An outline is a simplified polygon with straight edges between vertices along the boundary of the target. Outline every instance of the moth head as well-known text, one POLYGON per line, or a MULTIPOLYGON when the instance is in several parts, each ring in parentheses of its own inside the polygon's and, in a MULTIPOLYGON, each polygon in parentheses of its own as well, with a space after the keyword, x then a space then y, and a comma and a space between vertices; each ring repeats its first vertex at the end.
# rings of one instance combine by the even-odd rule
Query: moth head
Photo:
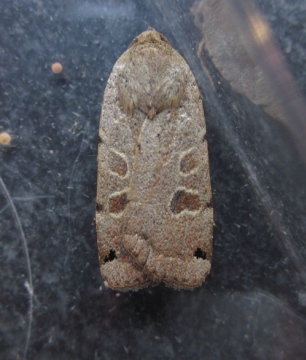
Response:
POLYGON ((165 43, 170 46, 171 46, 168 40, 161 34, 152 28, 150 26, 147 31, 145 31, 133 40, 129 47, 146 43, 165 43))

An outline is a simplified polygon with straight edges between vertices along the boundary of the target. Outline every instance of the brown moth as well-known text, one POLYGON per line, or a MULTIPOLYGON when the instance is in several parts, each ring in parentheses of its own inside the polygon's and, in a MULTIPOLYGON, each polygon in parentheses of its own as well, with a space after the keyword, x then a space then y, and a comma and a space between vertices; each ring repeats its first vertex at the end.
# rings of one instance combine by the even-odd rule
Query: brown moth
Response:
POLYGON ((109 287, 118 290, 136 290, 149 284, 163 283, 177 289, 190 289, 200 286, 210 272, 212 253, 213 227, 213 215, 205 121, 201 96, 193 74, 185 61, 171 46, 167 38, 150 28, 135 38, 127 50, 116 63, 107 83, 104 95, 99 132, 96 224, 97 230, 99 258, 101 273, 109 287))

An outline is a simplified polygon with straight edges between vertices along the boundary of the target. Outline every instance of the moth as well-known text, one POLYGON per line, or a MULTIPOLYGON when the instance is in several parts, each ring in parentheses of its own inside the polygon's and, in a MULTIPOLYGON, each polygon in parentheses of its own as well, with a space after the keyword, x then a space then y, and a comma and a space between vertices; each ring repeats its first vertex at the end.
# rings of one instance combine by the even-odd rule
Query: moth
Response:
POLYGON ((116 290, 137 290, 142 287, 163 283, 176 289, 192 289, 201 285, 210 271, 212 255, 213 229, 213 213, 205 119, 201 95, 191 70, 185 61, 172 47, 165 37, 150 27, 134 39, 128 49, 118 60, 114 66, 106 86, 102 107, 99 131, 96 224, 100 270, 109 287, 116 290))

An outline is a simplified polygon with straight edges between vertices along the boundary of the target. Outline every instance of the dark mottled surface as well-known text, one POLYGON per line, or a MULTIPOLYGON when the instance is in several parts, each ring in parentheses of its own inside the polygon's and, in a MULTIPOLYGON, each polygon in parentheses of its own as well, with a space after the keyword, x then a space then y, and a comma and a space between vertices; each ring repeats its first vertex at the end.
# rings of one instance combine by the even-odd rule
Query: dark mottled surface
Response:
MULTIPOLYGON (((218 85, 214 90, 195 56, 197 44, 201 38, 189 11, 192 1, 85 1, 40 1, 13 0, 0 3, 0 132, 7 131, 13 138, 10 146, 0 146, 0 359, 181 359, 202 358, 215 360, 244 359, 290 359, 301 360, 306 358, 306 256, 305 165, 294 141, 285 126, 271 118, 242 95, 233 91, 207 56, 206 65, 218 85), (149 25, 165 34, 174 47, 178 49, 192 67, 203 93, 207 122, 216 228, 212 272, 203 286, 195 291, 176 291, 163 287, 148 288, 135 293, 118 294, 105 288, 99 272, 95 228, 96 161, 100 105, 104 86, 114 63, 135 36, 149 25), (49 68, 54 61, 62 62, 63 73, 54 75, 49 68)), ((259 9, 264 12, 271 24, 280 47, 298 85, 303 92, 306 87, 304 22, 306 9, 303 0, 293 2, 258 2, 259 9)))

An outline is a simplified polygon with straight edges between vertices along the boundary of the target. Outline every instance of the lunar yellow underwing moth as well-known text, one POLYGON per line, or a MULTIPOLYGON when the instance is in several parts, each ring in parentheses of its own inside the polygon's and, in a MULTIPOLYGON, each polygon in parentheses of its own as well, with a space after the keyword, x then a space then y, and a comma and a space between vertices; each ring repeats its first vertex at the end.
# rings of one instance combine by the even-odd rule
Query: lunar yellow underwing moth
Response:
POLYGON ((163 283, 176 289, 192 289, 201 285, 210 271, 212 254, 213 224, 212 194, 211 190, 206 132, 206 127, 201 96, 193 74, 184 59, 175 51, 165 37, 150 28, 134 39, 128 49, 118 60, 114 66, 106 86, 102 108, 99 132, 96 223, 98 243, 99 261, 102 275, 110 288, 117 290, 136 290, 150 284, 163 283))

